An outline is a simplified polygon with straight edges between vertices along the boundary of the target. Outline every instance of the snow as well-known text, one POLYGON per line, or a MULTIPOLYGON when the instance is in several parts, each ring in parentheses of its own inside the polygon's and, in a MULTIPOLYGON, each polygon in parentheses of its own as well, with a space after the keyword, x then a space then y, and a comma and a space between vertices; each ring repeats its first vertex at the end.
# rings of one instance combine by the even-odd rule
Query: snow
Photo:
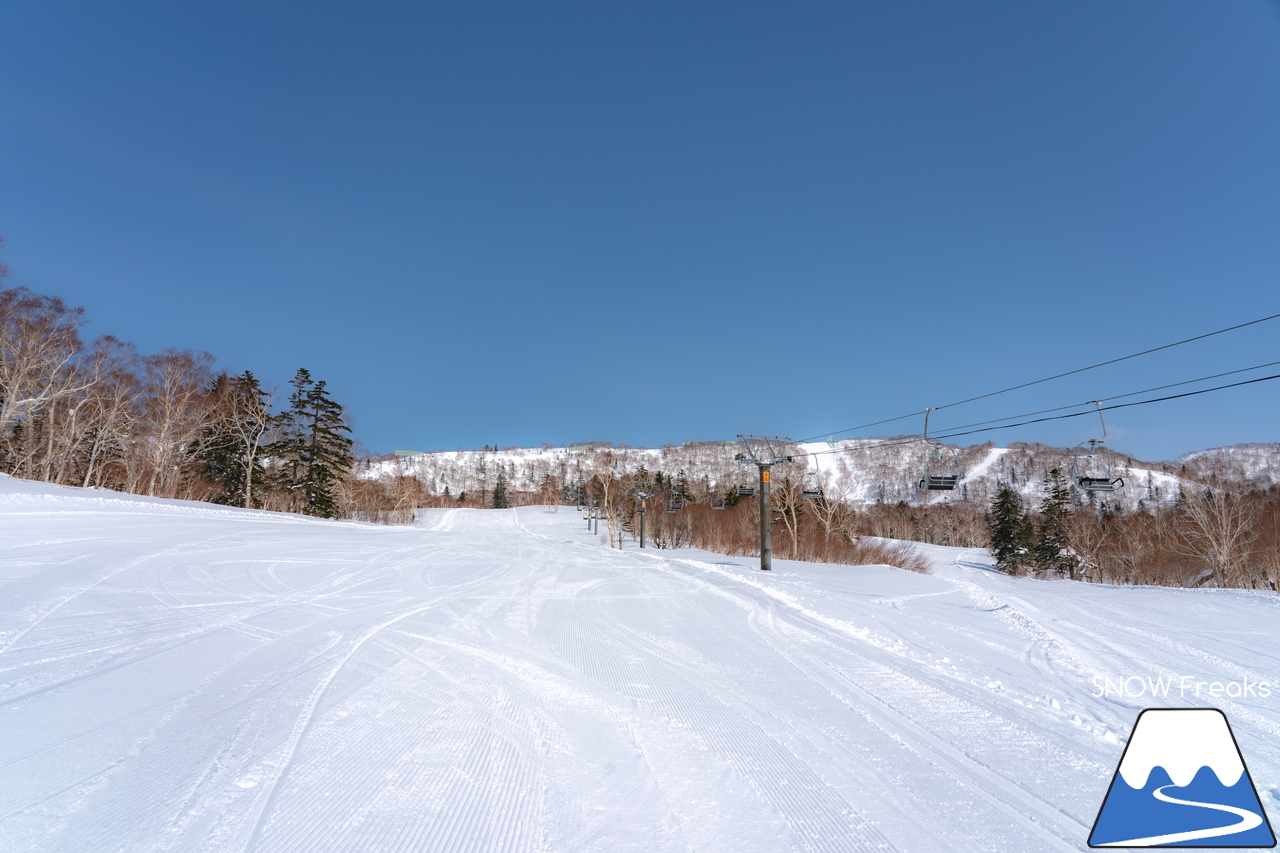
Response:
POLYGON ((922 545, 934 573, 775 561, 774 573, 760 573, 753 560, 693 551, 609 550, 571 509, 433 510, 405 528, 336 522, 0 479, 0 850, 255 851, 1080 851, 1141 708, 1219 706, 1228 717, 1265 805, 1275 812, 1280 784, 1280 597, 1248 591, 1124 588, 1011 578, 994 573, 986 552, 922 545), (1160 678, 1166 696, 1129 695, 1160 678))
POLYGON ((1280 485, 1280 444, 1247 443, 1185 454, 1179 458, 1180 462, 1199 472, 1254 485, 1257 489, 1280 485))
POLYGON ((973 466, 970 470, 965 472, 965 477, 972 480, 978 480, 989 476, 992 468, 999 462, 1000 457, 1008 453, 1008 448, 992 447, 987 454, 977 465, 973 466))
POLYGON ((1118 769, 1126 784, 1135 789, 1144 789, 1151 773, 1157 766, 1164 767, 1175 787, 1185 787, 1191 784, 1197 772, 1203 767, 1209 766, 1223 786, 1230 787, 1237 783, 1245 770, 1222 713, 1209 709, 1178 709, 1152 711, 1144 715, 1140 725, 1135 725, 1135 733, 1118 769))

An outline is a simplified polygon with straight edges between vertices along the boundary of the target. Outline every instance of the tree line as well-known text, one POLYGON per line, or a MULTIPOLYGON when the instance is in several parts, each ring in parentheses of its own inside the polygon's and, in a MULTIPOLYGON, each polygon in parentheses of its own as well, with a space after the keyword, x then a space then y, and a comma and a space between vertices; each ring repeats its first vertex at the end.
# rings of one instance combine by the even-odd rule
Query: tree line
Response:
POLYGON ((1183 486, 1171 505, 1149 505, 1137 511, 1126 511, 1116 505, 1091 504, 1056 467, 1045 474, 1039 506, 1027 507, 1019 491, 1002 482, 985 516, 992 553, 1000 570, 1012 574, 1033 574, 1104 583, 1259 589, 1280 592, 1280 489, 1275 486, 1248 490, 1222 480, 1183 486))
MULTIPOLYGON (((139 355, 135 346, 109 335, 85 342, 81 332, 87 320, 84 309, 67 305, 62 299, 6 286, 0 282, 0 469, 9 475, 58 484, 102 488, 157 497, 203 500, 227 505, 299 512, 326 518, 344 515, 342 483, 348 478, 355 458, 343 408, 306 369, 299 369, 290 383, 293 391, 277 412, 273 394, 250 370, 236 376, 214 370, 215 359, 209 353, 174 349, 139 355)), ((0 280, 9 276, 9 268, 0 264, 0 280)))
MULTIPOLYGON (((649 472, 643 457, 599 442, 588 452, 535 449, 519 464, 488 452, 435 455, 405 463, 368 458, 357 466, 344 409, 306 369, 298 369, 283 401, 249 370, 237 375, 216 371, 210 353, 171 349, 149 355, 110 335, 84 341, 85 312, 57 298, 3 285, 9 269, 0 261, 0 471, 32 480, 239 506, 390 523, 412 522, 419 508, 443 506, 496 507, 563 504, 573 492, 599 505, 607 544, 618 547, 637 531, 637 484, 648 483, 683 505, 670 514, 659 504, 647 517, 649 536, 658 547, 692 546, 727 554, 755 554, 759 520, 756 500, 739 500, 734 484, 744 475, 722 442, 659 449, 656 459, 675 473, 649 472)), ((1001 571, 1111 583, 1280 589, 1280 485, 1252 483, 1243 475, 1260 468, 1258 459, 1235 460, 1225 451, 1207 451, 1179 467, 1181 487, 1172 501, 1150 482, 1140 497, 1100 502, 1081 492, 1056 463, 1061 449, 1018 444, 1002 455, 994 490, 980 482, 950 502, 918 502, 893 483, 902 479, 902 447, 858 449, 839 457, 839 471, 819 475, 820 499, 804 498, 801 476, 776 471, 769 511, 779 558, 845 563, 882 562, 919 569, 923 564, 907 550, 877 552, 879 538, 991 549, 1001 571), (872 487, 867 495, 848 492, 855 466, 872 487), (1024 497, 1039 478, 1042 493, 1034 505, 1024 497)), ((981 445, 962 451, 978 459, 991 449, 981 445)))
MULTIPOLYGON (((860 484, 850 470, 818 476, 819 500, 804 498, 801 476, 786 466, 775 469, 770 508, 777 557, 838 563, 879 562, 900 565, 903 559, 873 559, 861 549, 884 538, 967 548, 991 548, 1002 572, 1106 583, 1280 590, 1280 487, 1257 475, 1260 451, 1250 450, 1247 477, 1234 470, 1227 451, 1206 452, 1213 462, 1142 464, 1179 477, 1179 485, 1137 484, 1103 499, 1081 490, 1060 465, 1071 451, 1018 443, 1002 455, 994 484, 977 483, 970 494, 945 501, 890 499, 864 484, 894 473, 874 457, 860 484)), ((370 520, 412 520, 414 507, 493 506, 501 477, 501 502, 511 505, 573 503, 580 493, 600 507, 601 541, 616 547, 637 537, 637 483, 650 482, 660 493, 680 496, 685 506, 670 514, 658 498, 646 517, 647 536, 656 547, 695 547, 726 554, 755 555, 758 539, 758 501, 737 496, 736 485, 751 479, 732 458, 732 448, 708 446, 660 449, 653 453, 609 446, 573 453, 555 447, 498 455, 487 452, 437 453, 411 460, 367 459, 359 483, 370 520), (673 473, 647 469, 650 461, 672 466, 673 473)), ((965 449, 975 459, 988 455, 989 445, 965 449)))

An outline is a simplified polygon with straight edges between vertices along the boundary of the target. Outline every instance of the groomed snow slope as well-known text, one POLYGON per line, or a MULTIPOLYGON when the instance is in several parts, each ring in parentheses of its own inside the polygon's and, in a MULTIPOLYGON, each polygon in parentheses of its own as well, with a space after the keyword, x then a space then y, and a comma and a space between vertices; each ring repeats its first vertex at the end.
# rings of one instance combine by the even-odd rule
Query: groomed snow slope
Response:
POLYGON ((990 571, 981 552, 928 547, 936 573, 779 562, 768 576, 741 560, 698 552, 610 551, 592 539, 573 510, 438 511, 417 526, 389 529, 0 480, 0 851, 699 851, 1080 851, 1140 707, 1217 705, 1227 713, 1273 823, 1280 795, 1280 598, 1259 593, 1102 587, 1005 578, 990 571), (1095 674, 1271 684, 1267 698, 1095 698, 1095 674))

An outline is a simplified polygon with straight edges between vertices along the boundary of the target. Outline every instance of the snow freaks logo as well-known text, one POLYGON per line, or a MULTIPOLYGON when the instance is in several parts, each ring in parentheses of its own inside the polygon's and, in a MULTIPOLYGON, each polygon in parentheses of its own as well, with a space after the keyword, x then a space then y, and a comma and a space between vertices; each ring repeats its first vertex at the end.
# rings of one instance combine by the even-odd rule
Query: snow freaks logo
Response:
POLYGON ((1088 840, 1089 847, 1275 847, 1276 841, 1226 717, 1216 708, 1149 709, 1141 711, 1088 840))
POLYGON ((1247 678, 1240 681, 1206 681, 1193 676, 1144 677, 1140 676, 1115 677, 1100 674, 1093 676, 1094 697, 1141 698, 1147 696, 1155 698, 1168 698, 1171 694, 1184 699, 1199 698, 1244 697, 1269 698, 1272 694, 1272 685, 1267 681, 1251 681, 1247 678))

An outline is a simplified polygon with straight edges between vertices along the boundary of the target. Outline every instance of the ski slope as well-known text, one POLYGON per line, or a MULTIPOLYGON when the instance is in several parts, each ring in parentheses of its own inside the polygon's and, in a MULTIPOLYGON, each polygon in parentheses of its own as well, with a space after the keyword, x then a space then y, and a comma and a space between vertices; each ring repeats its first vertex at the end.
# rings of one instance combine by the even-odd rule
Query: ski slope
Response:
POLYGON ((1007 578, 991 572, 984 552, 926 546, 936 572, 777 562, 767 576, 746 560, 693 551, 608 550, 572 510, 432 511, 416 526, 400 528, 318 520, 0 479, 0 850, 7 851, 734 851, 1081 851, 1139 708, 1219 706, 1228 716, 1273 824, 1280 807, 1280 598, 1257 592, 1104 587, 1007 578), (1271 695, 1228 698, 1099 696, 1095 676, 1269 682, 1271 695))

